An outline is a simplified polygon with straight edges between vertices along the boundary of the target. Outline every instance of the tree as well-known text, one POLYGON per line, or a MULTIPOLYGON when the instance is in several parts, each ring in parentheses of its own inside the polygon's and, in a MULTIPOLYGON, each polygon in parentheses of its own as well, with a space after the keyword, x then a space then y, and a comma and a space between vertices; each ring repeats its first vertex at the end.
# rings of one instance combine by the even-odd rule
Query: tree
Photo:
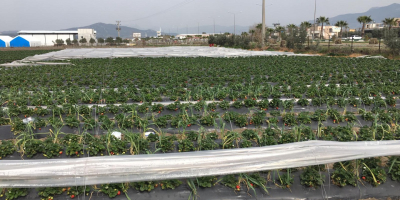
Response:
POLYGON ((96 43, 96 40, 92 38, 89 40, 89 43, 93 46, 94 43, 96 43))
POLYGON ((362 38, 364 35, 365 27, 366 23, 370 23, 372 21, 371 16, 359 16, 357 19, 358 22, 362 24, 362 29, 361 34, 362 38))
POLYGON ((118 44, 122 43, 123 41, 121 37, 116 37, 115 42, 118 44))
POLYGON ((71 45, 72 43, 72 42, 69 37, 68 39, 66 39, 65 43, 66 41, 67 45, 71 45))
POLYGON ((130 43, 130 40, 126 39, 125 40, 124 38, 123 43, 130 43))
POLYGON ((328 25, 330 24, 329 19, 328 17, 320 16, 321 17, 317 18, 317 23, 320 24, 321 24, 321 30, 320 39, 324 38, 323 37, 324 29, 323 30, 324 24, 324 22, 327 26, 328 25))
POLYGON ((105 41, 103 38, 98 38, 98 43, 103 44, 105 41))
POLYGON ((61 39, 56 39, 55 41, 57 46, 60 46, 64 44, 64 41, 61 39))
POLYGON ((269 37, 273 36, 272 35, 273 32, 274 34, 275 30, 272 28, 267 28, 266 32, 269 33, 269 37))
POLYGON ((71 42, 75 45, 79 44, 78 43, 78 40, 76 39, 75 39, 71 42))
POLYGON ((250 35, 251 33, 251 39, 253 42, 253 37, 255 33, 255 31, 256 30, 253 29, 249 30, 250 35))
POLYGON ((392 26, 396 26, 396 25, 398 21, 398 19, 392 18, 385 18, 382 22, 387 26, 388 26, 389 31, 391 30, 392 26))
POLYGON ((242 31, 241 36, 246 37, 248 36, 248 33, 247 32, 243 32, 242 31))
POLYGON ((276 32, 278 32, 279 36, 280 40, 281 38, 281 32, 286 30, 285 29, 285 28, 281 26, 279 26, 275 28, 276 32))
POLYGON ((108 37, 107 39, 106 37, 106 41, 105 39, 106 43, 108 43, 110 45, 112 45, 114 43, 114 39, 112 37, 108 37))
POLYGON ((86 38, 83 38, 79 40, 79 43, 84 44, 88 43, 87 42, 86 38))
POLYGON ((287 27, 291 35, 293 35, 293 30, 297 28, 298 27, 294 24, 290 24, 288 25, 287 26, 287 27))
POLYGON ((343 27, 347 27, 348 25, 347 21, 344 21, 342 20, 337 22, 336 21, 335 26, 342 28, 340 30, 340 36, 338 37, 342 38, 342 33, 343 27))
POLYGON ((387 29, 383 32, 385 32, 383 39, 384 39, 384 44, 389 48, 392 50, 393 55, 399 54, 400 52, 400 42, 399 33, 396 29, 388 30, 388 28, 384 28, 387 29))
POLYGON ((311 23, 307 21, 303 21, 302 23, 301 21, 300 28, 305 28, 305 29, 307 33, 308 36, 309 34, 308 33, 308 29, 313 25, 311 23))

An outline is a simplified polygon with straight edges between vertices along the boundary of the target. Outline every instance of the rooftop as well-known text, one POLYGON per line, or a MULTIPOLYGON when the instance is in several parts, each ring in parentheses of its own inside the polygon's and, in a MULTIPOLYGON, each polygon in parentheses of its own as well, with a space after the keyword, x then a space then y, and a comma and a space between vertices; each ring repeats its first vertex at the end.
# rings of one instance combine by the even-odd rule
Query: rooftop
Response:
POLYGON ((78 34, 78 31, 53 31, 37 30, 33 31, 29 30, 22 30, 17 33, 19 34, 44 34, 42 33, 51 34, 78 34))

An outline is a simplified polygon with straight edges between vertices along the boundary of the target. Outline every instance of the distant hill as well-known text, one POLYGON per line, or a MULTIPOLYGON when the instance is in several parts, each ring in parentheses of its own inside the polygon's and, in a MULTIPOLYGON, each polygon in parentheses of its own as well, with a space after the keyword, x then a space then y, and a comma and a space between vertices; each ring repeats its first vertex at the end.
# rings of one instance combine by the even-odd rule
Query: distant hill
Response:
POLYGON ((1 33, 0 31, 0 35, 6 35, 12 37, 14 37, 18 35, 18 31, 2 31, 1 33))
POLYGON ((335 17, 330 17, 329 20, 331 25, 336 23, 338 21, 343 20, 348 22, 350 28, 361 28, 362 26, 357 20, 358 17, 363 15, 370 16, 376 23, 381 22, 386 18, 400 18, 400 4, 395 3, 390 5, 382 7, 374 7, 363 13, 359 13, 347 14, 339 15, 335 17))
MULTIPOLYGON (((114 38, 118 36, 118 32, 116 30, 116 25, 112 24, 98 23, 82 27, 77 27, 66 29, 63 30, 76 30, 82 28, 88 28, 96 30, 97 34, 96 37, 99 38, 103 38, 112 37, 114 38)), ((121 30, 120 31, 120 37, 123 38, 131 38, 133 37, 132 33, 141 33, 143 38, 147 35, 148 37, 155 36, 157 35, 156 31, 152 30, 140 30, 138 29, 125 26, 120 26, 121 30)))

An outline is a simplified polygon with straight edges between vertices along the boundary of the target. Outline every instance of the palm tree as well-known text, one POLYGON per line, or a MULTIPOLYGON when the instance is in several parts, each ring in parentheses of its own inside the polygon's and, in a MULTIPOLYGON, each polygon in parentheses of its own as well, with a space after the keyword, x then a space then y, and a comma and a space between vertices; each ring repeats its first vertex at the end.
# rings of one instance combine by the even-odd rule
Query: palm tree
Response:
POLYGON ((306 29, 307 35, 309 35, 308 29, 313 25, 311 23, 307 21, 303 21, 302 23, 301 21, 300 27, 301 27, 306 29))
POLYGON ((389 30, 391 30, 392 26, 396 26, 396 25, 398 21, 398 19, 392 18, 385 18, 382 22, 387 26, 389 27, 389 30))
POLYGON ((242 31, 241 36, 246 37, 248 36, 248 33, 247 32, 243 32, 242 31))
POLYGON ((266 30, 269 34, 269 38, 270 37, 272 36, 272 32, 273 33, 276 31, 272 28, 269 28, 266 30))
POLYGON ((275 30, 277 30, 275 31, 279 33, 279 39, 281 39, 281 32, 285 30, 285 28, 281 26, 278 26, 278 28, 277 26, 275 30))
POLYGON ((298 27, 294 24, 290 24, 288 25, 287 26, 287 27, 291 35, 293 35, 293 29, 296 29, 298 27))
POLYGON ((321 30, 320 39, 322 39, 323 35, 323 30, 324 32, 323 26, 324 28, 324 23, 328 25, 330 24, 329 19, 328 17, 320 16, 321 17, 317 18, 317 23, 320 24, 321 24, 321 30))
POLYGON ((361 35, 363 38, 364 34, 365 26, 366 23, 370 23, 372 21, 371 16, 359 16, 357 19, 358 22, 361 23, 362 23, 362 29, 361 33, 362 31, 361 35))
POLYGON ((335 26, 342 28, 340 30, 340 36, 338 37, 342 38, 342 33, 343 27, 347 27, 348 25, 347 21, 345 21, 341 20, 341 21, 336 22, 335 26))
POLYGON ((251 33, 251 39, 253 42, 253 36, 255 32, 254 28, 253 30, 252 28, 251 30, 249 30, 250 35, 251 33))

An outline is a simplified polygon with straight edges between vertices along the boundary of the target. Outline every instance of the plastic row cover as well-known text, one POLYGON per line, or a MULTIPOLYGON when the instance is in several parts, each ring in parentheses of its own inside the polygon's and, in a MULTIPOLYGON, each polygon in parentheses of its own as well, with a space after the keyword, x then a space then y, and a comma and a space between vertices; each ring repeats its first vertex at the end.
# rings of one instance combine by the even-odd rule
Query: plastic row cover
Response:
POLYGON ((130 57, 233 57, 264 56, 284 55, 293 56, 308 56, 304 54, 295 54, 291 52, 265 51, 253 51, 238 49, 218 47, 159 47, 155 48, 92 48, 70 49, 63 50, 25 58, 21 61, 28 61, 35 62, 45 60, 58 60, 71 59, 94 58, 107 58, 130 57))
POLYGON ((111 156, 69 159, 25 160, 13 161, 9 160, 0 161, 0 187, 49 187, 89 185, 108 183, 114 183, 172 179, 231 174, 297 167, 331 163, 341 161, 380 156, 400 155, 400 141, 341 142, 323 141, 308 141, 304 142, 270 146, 240 149, 189 152, 185 153, 175 153, 144 155, 122 156, 111 156))

